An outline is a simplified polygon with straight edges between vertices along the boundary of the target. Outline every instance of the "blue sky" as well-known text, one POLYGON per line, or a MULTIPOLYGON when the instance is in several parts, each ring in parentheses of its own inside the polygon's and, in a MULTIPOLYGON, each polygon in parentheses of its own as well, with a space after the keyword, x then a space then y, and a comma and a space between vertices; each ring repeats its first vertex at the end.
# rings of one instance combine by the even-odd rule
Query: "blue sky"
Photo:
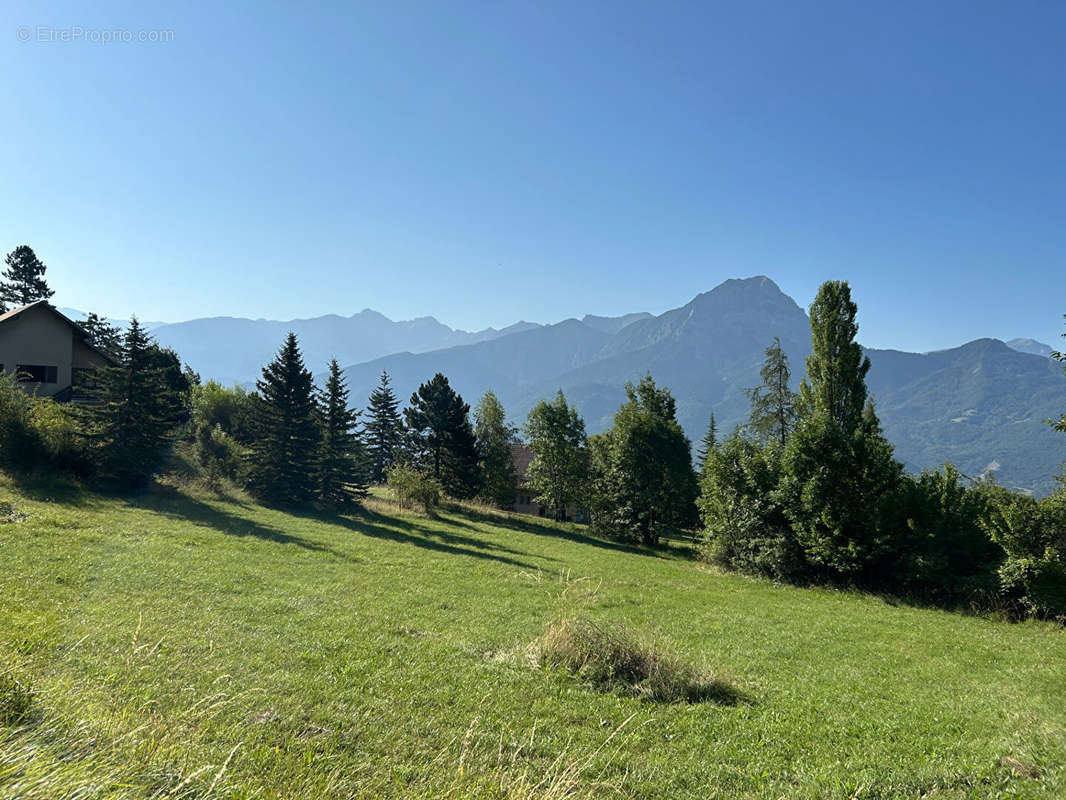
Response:
POLYGON ((60 305, 168 321, 215 315, 290 318, 374 308, 396 319, 428 314, 463 328, 676 307, 727 278, 767 273, 805 307, 824 278, 847 278, 860 305, 861 340, 869 346, 921 350, 952 346, 980 336, 1032 336, 1058 346, 1066 302, 1066 4, 1051 2, 734 3, 390 2, 308 11, 291 4, 179 4, 9 5, 0 35, 0 105, 4 110, 0 180, 0 250, 28 242, 46 262, 60 305), (167 42, 86 41, 114 31, 173 31, 167 42), (81 41, 38 41, 75 33, 81 41))

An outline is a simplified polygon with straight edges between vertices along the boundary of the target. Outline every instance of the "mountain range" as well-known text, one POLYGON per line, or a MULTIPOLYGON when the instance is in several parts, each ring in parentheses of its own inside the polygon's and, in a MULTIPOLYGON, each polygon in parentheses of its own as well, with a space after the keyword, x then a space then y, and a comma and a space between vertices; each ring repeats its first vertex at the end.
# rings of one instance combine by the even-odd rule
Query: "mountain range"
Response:
MULTIPOLYGON (((152 325, 152 333, 162 345, 174 348, 204 379, 251 385, 291 330, 297 334, 307 365, 319 373, 333 356, 345 367, 353 403, 361 406, 386 370, 401 401, 436 372, 443 372, 472 406, 486 389, 493 389, 518 424, 537 401, 561 388, 584 416, 590 433, 606 430, 624 397, 624 384, 649 372, 676 395, 679 420, 693 441, 701 439, 713 410, 721 432, 746 421, 749 405, 745 390, 758 384, 765 348, 775 336, 780 338, 798 386, 810 348, 809 320, 803 309, 767 277, 729 280, 682 306, 656 316, 643 312, 614 317, 588 316, 548 325, 527 322, 473 332, 453 329, 431 317, 395 322, 370 308, 348 317, 333 315, 289 321, 221 317, 152 325)), ((1066 439, 1043 422, 1066 411, 1066 377, 1048 345, 1028 339, 980 339, 952 349, 922 354, 868 348, 872 366, 867 380, 886 434, 907 467, 916 470, 952 461, 967 475, 994 474, 1002 484, 1041 493, 1050 491, 1066 454, 1066 439)))

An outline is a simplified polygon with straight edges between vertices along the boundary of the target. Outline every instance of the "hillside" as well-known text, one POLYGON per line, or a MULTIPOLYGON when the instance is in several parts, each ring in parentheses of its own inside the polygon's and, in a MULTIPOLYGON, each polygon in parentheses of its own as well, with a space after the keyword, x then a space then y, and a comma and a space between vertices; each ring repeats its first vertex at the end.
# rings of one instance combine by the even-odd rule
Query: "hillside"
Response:
POLYGON ((1066 643, 1061 628, 1041 623, 1015 624, 899 605, 866 595, 783 587, 741 576, 714 574, 677 547, 643 551, 592 538, 581 528, 461 507, 432 520, 400 514, 383 501, 354 517, 300 516, 165 488, 129 502, 53 485, 20 487, 3 481, 0 496, 16 506, 0 529, 0 672, 33 688, 30 715, 14 728, 0 719, 0 797, 33 800, 73 798, 523 797, 726 798, 1057 798, 1066 795, 1066 643), (575 615, 620 623, 664 643, 735 688, 739 702, 664 705, 597 691, 563 672, 529 665, 525 649, 553 620, 575 615))

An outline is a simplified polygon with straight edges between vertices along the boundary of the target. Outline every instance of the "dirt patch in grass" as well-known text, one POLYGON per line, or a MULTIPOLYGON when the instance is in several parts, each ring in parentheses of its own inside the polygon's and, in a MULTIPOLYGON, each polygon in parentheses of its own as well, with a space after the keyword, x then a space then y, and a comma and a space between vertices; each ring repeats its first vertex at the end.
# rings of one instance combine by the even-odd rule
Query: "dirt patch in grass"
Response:
POLYGON ((601 691, 619 692, 653 702, 666 703, 686 702, 690 703, 707 702, 729 705, 748 700, 744 694, 731 685, 698 668, 659 644, 638 637, 623 625, 602 624, 586 618, 562 620, 551 624, 534 644, 533 659, 542 667, 562 668, 601 691))

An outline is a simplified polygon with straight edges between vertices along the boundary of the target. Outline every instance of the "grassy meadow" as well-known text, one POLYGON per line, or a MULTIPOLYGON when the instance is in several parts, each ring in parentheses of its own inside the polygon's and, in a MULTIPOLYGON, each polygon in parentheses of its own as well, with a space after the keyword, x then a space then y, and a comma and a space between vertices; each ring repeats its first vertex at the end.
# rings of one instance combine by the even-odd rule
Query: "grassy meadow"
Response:
POLYGON ((908 606, 869 595, 789 587, 712 570, 680 543, 650 551, 593 538, 581 527, 456 505, 433 519, 400 512, 381 497, 351 517, 297 515, 167 486, 133 500, 106 497, 59 485, 18 485, 3 479, 0 498, 13 504, 0 529, 0 798, 346 798, 350 797, 653 798, 1066 798, 1066 631, 1049 623, 1020 623, 908 606), (700 702, 657 703, 618 691, 601 691, 564 669, 536 663, 530 646, 555 622, 577 618, 620 624, 733 689, 700 702))

